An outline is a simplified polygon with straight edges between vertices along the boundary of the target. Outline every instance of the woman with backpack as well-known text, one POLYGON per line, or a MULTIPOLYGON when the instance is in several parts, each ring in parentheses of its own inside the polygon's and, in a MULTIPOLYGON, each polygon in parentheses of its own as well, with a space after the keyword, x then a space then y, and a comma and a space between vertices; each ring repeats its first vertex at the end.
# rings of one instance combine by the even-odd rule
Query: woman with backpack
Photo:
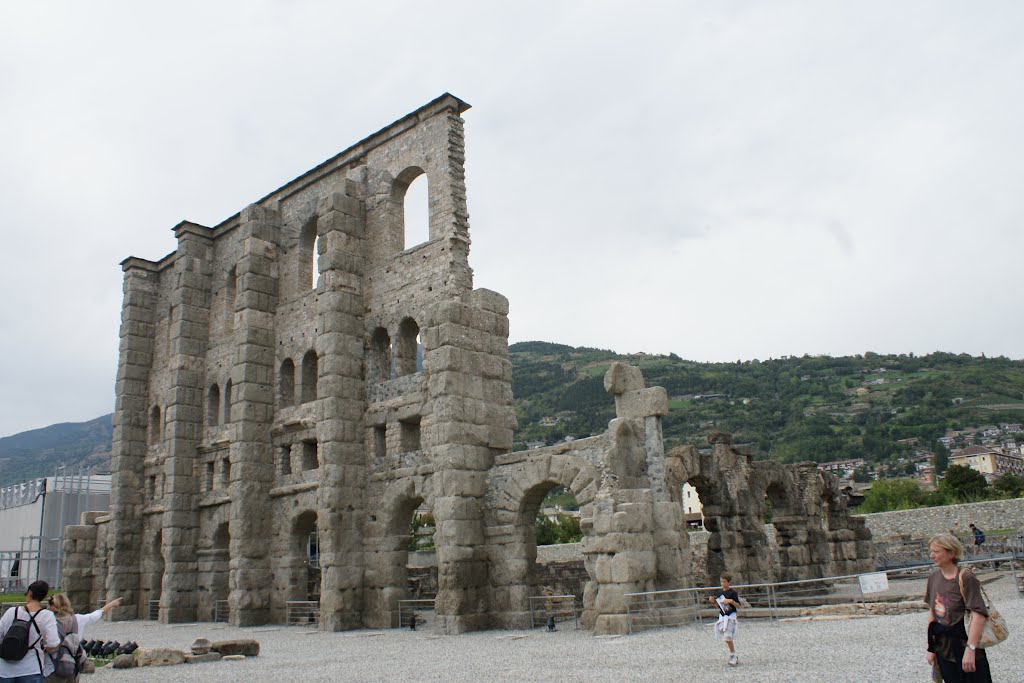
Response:
MULTIPOLYGON (((85 653, 80 651, 80 645, 84 640, 84 633, 85 627, 99 621, 111 610, 119 606, 122 599, 118 598, 104 605, 99 609, 87 614, 76 614, 66 594, 61 593, 50 597, 48 603, 50 611, 55 615, 60 643, 64 644, 67 635, 73 634, 77 635, 75 651, 67 653, 74 659, 79 659, 84 665, 85 659, 85 653)), ((59 675, 60 671, 56 670, 45 679, 47 683, 62 681, 78 681, 77 671, 73 676, 59 675)), ((58 659, 64 656, 63 648, 59 648, 55 655, 58 659)))
POLYGON ((8 609, 0 619, 0 683, 42 683, 45 677, 53 671, 53 664, 47 652, 55 650, 59 641, 56 618, 54 614, 43 608, 42 602, 50 591, 46 581, 35 581, 27 589, 25 607, 19 606, 8 609))

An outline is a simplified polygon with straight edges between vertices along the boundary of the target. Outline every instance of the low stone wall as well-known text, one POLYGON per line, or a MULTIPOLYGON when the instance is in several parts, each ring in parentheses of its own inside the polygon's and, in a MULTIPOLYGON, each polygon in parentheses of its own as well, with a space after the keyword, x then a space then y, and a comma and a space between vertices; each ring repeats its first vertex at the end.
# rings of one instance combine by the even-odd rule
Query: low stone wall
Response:
POLYGON ((971 522, 984 531, 999 529, 1024 529, 1024 498, 915 509, 862 515, 876 542, 895 537, 908 536, 915 539, 928 537, 952 529, 962 536, 968 533, 968 526, 971 522))
POLYGON ((574 595, 578 603, 582 603, 585 585, 589 578, 582 559, 539 564, 537 568, 537 579, 543 595, 574 595))
POLYGON ((582 561, 582 543, 568 543, 564 544, 541 545, 537 546, 537 562, 540 564, 546 564, 554 562, 577 561, 582 561))

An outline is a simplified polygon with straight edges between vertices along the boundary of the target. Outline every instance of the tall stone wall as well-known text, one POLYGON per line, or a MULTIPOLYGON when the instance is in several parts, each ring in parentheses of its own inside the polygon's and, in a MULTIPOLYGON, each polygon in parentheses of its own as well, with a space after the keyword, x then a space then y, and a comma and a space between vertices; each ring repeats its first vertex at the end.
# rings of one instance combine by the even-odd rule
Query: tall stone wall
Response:
POLYGON ((227 601, 231 623, 243 626, 285 621, 290 602, 318 602, 321 629, 396 626, 398 601, 409 597, 411 527, 418 510, 436 518, 437 626, 448 633, 492 627, 521 627, 529 624, 529 601, 549 580, 536 561, 535 518, 544 496, 556 485, 572 490, 581 506, 583 571, 557 581, 583 580, 583 624, 601 634, 626 630, 626 593, 687 585, 689 566, 680 495, 684 480, 706 487, 718 526, 709 543, 709 563, 749 577, 767 572, 760 522, 766 496, 773 498, 784 576, 806 576, 862 561, 866 535, 862 522, 849 519, 835 483, 809 466, 786 469, 756 462, 721 440, 710 460, 691 448, 666 455, 661 422, 668 409, 664 388, 646 387, 639 369, 614 363, 604 380, 617 414, 603 434, 539 451, 510 453, 515 422, 508 348, 509 302, 497 292, 473 288, 465 178, 464 102, 446 94, 337 155, 211 228, 184 221, 173 227, 178 249, 159 261, 125 259, 110 515, 85 520, 71 532, 65 587, 82 605, 122 596, 115 618, 140 618, 156 611, 162 623, 213 619, 216 604, 227 601), (405 243, 405 192, 418 177, 428 182, 429 240, 416 246, 405 243))
POLYGON ((908 536, 914 539, 926 539, 933 535, 952 529, 961 535, 969 533, 968 525, 972 523, 982 530, 1003 529, 1024 529, 1024 498, 886 512, 861 515, 874 540, 884 540, 897 536, 908 536))

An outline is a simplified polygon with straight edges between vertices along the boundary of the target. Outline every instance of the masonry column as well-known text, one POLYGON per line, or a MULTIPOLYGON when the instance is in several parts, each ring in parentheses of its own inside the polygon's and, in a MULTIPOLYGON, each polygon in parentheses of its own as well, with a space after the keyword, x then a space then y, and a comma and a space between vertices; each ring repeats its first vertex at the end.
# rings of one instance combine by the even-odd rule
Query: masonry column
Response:
POLYGON ((604 376, 604 387, 615 399, 617 417, 609 423, 607 448, 601 458, 605 477, 591 509, 592 517, 585 521, 589 531, 583 538, 583 552, 588 573, 595 578, 585 587, 583 627, 593 629, 595 635, 628 633, 628 614, 626 594, 654 590, 660 569, 676 577, 682 573, 678 536, 667 538, 668 546, 660 556, 656 542, 659 530, 657 513, 669 530, 682 521, 679 506, 669 502, 660 420, 668 411, 667 395, 662 387, 645 388, 640 369, 615 362, 604 376))
MULTIPOLYGON (((720 471, 731 472, 731 485, 727 485, 729 494, 720 501, 721 507, 717 517, 720 534, 709 539, 709 582, 719 578, 710 576, 714 569, 712 551, 716 542, 720 544, 721 556, 725 566, 716 573, 726 570, 732 574, 734 583, 738 584, 759 582, 772 579, 773 575, 759 501, 751 501, 753 495, 749 487, 750 479, 750 454, 733 448, 731 435, 719 432, 709 436, 708 440, 712 447, 712 457, 720 471)), ((705 507, 705 518, 709 517, 709 509, 705 507)))
POLYGON ((162 551, 165 563, 159 613, 160 623, 195 621, 196 617, 197 539, 197 517, 194 504, 197 487, 195 465, 197 455, 196 448, 202 436, 204 410, 205 358, 208 346, 211 291, 211 268, 212 230, 186 221, 175 227, 178 246, 170 273, 174 279, 170 296, 173 314, 170 329, 170 364, 171 391, 166 411, 165 442, 168 448, 168 457, 165 463, 165 511, 163 515, 162 551))
POLYGON ((434 466, 434 513, 437 523, 438 592, 435 605, 439 628, 450 634, 489 627, 487 619, 488 558, 484 541, 483 499, 487 473, 496 454, 509 452, 516 421, 512 407, 511 368, 507 348, 508 326, 508 301, 498 293, 487 290, 475 290, 459 300, 440 303, 428 314, 429 324, 426 334, 425 370, 428 374, 430 409, 422 418, 424 445, 434 466))
POLYGON ((247 626, 267 623, 270 613, 270 594, 273 583, 269 560, 270 540, 275 531, 271 523, 269 491, 273 484, 274 468, 271 432, 274 410, 273 402, 274 320, 277 298, 277 283, 274 277, 277 233, 280 229, 280 219, 275 211, 254 204, 241 211, 239 228, 241 256, 236 268, 237 282, 235 329, 236 358, 232 371, 232 438, 229 452, 230 474, 230 555, 229 602, 232 625, 247 626))
POLYGON ((105 584, 107 600, 122 596, 122 605, 113 613, 117 619, 135 619, 140 617, 139 590, 142 537, 143 477, 143 464, 147 451, 147 440, 149 377, 152 368, 155 327, 156 289, 160 280, 156 264, 136 258, 129 258, 121 263, 124 272, 123 299, 113 432, 111 471, 112 481, 110 508, 108 571, 105 584))
POLYGON ((322 199, 318 207, 319 269, 316 348, 319 358, 317 417, 317 438, 322 459, 317 503, 321 569, 321 628, 327 630, 352 629, 362 627, 364 556, 362 542, 362 523, 366 514, 365 488, 367 480, 363 419, 366 408, 362 372, 364 321, 363 275, 365 260, 364 234, 365 230, 364 207, 357 197, 355 183, 346 182, 335 192, 322 199))

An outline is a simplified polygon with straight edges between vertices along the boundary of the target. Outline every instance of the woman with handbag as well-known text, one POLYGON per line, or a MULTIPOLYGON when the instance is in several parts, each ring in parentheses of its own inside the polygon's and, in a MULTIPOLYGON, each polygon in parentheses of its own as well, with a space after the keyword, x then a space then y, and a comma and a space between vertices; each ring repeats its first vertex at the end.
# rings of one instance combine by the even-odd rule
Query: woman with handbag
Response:
POLYGON ((934 536, 929 542, 929 554, 936 567, 927 580, 925 599, 929 611, 927 659, 936 675, 935 679, 950 683, 992 683, 986 651, 979 646, 988 612, 978 579, 968 570, 960 570, 958 564, 964 553, 963 544, 954 536, 945 533, 934 536), (969 611, 971 615, 969 629, 966 624, 969 611))

